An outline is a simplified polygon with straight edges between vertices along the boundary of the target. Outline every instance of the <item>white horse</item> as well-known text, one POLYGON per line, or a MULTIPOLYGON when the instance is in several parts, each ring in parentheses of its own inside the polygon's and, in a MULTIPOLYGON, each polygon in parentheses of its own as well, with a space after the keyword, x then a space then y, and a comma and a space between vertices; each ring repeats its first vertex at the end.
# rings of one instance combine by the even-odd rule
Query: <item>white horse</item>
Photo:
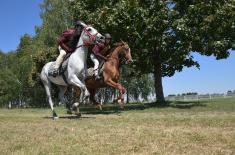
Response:
MULTIPOLYGON (((86 61, 87 61, 88 46, 94 44, 103 40, 104 38, 97 30, 90 26, 85 25, 87 24, 82 24, 83 28, 80 39, 78 41, 76 50, 74 51, 68 59, 68 64, 67 69, 64 73, 65 81, 61 74, 56 77, 50 76, 49 77, 48 72, 51 67, 51 66, 55 64, 55 62, 49 62, 45 64, 41 72, 40 77, 44 85, 49 102, 53 115, 53 119, 57 119, 58 117, 54 109, 53 104, 51 93, 51 83, 52 83, 56 84, 59 88, 60 89, 59 96, 60 102, 64 103, 64 93, 65 93, 68 86, 71 85, 76 86, 74 87, 79 87, 83 93, 82 97, 82 101, 86 99, 90 95, 85 85, 85 81, 87 74, 87 65, 86 61)), ((76 108, 80 104, 76 102, 74 105, 76 108)))

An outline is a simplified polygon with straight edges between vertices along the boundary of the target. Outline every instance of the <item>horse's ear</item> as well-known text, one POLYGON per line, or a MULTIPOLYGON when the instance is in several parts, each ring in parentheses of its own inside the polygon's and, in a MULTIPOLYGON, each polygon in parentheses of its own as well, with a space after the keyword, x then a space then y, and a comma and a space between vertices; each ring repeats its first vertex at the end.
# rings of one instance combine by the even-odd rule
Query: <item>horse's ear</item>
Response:
POLYGON ((83 27, 87 27, 87 25, 83 22, 81 22, 81 24, 83 27))
POLYGON ((120 39, 123 44, 125 45, 126 43, 121 39, 120 39))

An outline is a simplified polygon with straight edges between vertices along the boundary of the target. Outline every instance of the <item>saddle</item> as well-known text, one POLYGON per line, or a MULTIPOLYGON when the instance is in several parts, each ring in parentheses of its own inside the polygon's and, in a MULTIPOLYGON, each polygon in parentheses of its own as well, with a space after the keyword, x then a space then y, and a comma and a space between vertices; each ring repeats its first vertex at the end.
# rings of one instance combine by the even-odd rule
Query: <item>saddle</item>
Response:
POLYGON ((68 58, 70 57, 71 53, 68 53, 64 58, 62 63, 60 67, 59 68, 59 75, 63 74, 66 70, 68 65, 68 61, 69 59, 68 58))
POLYGON ((68 65, 68 61, 69 59, 68 58, 70 57, 71 53, 68 53, 64 58, 62 64, 60 65, 58 74, 56 75, 53 74, 54 70, 55 70, 54 65, 51 65, 49 69, 49 74, 50 76, 54 76, 55 77, 60 75, 64 76, 64 72, 66 71, 68 65))

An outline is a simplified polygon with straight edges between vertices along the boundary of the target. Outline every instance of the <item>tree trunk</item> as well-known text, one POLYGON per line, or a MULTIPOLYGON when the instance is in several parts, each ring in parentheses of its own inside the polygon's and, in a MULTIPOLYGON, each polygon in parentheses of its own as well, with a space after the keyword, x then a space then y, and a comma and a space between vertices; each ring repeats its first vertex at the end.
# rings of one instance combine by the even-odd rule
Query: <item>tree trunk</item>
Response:
POLYGON ((127 102, 125 103, 129 104, 129 91, 128 86, 126 90, 127 98, 127 102))
POLYGON ((156 100, 161 103, 159 104, 164 104, 165 100, 163 91, 162 80, 162 75, 161 64, 160 51, 157 47, 154 52, 154 58, 153 56, 154 60, 153 59, 154 63, 154 84, 155 86, 156 100))

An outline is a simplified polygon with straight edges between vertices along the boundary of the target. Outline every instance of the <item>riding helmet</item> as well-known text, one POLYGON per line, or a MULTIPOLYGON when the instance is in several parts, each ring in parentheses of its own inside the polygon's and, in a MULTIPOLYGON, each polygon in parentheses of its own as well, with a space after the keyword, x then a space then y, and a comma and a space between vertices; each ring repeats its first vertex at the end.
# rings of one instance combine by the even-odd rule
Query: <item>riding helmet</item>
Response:
POLYGON ((76 21, 75 26, 76 27, 78 27, 82 25, 82 23, 85 23, 83 21, 80 20, 76 21))
POLYGON ((112 39, 111 35, 109 33, 105 33, 105 35, 104 33, 105 39, 112 39))

